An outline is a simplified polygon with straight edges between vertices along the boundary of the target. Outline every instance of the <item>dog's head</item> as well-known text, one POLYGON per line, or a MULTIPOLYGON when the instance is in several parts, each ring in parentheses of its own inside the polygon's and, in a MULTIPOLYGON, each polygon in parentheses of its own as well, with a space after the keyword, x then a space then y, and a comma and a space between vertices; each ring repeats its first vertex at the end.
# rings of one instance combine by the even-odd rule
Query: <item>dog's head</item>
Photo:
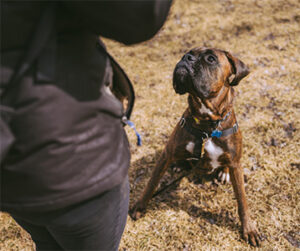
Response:
POLYGON ((246 65, 228 52, 211 48, 195 48, 185 54, 177 64, 174 71, 173 78, 173 86, 177 94, 182 94, 189 93, 197 96, 201 98, 210 98, 216 96, 224 84, 225 85, 237 86, 241 79, 248 75, 249 71, 246 65), (234 79, 230 80, 231 75, 234 75, 234 79))

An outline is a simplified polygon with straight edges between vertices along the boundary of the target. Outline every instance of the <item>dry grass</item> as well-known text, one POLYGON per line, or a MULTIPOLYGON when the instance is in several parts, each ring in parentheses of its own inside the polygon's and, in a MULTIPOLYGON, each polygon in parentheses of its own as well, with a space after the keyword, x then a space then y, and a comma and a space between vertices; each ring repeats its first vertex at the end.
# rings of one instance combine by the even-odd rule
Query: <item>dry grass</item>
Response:
MULTIPOLYGON (((154 39, 138 45, 126 47, 115 42, 105 40, 110 51, 124 68, 135 85, 136 93, 136 105, 132 118, 143 137, 143 146, 138 148, 134 144, 136 140, 132 132, 128 130, 129 136, 132 146, 132 163, 130 171, 131 187, 131 205, 139 195, 147 181, 157 158, 186 105, 186 96, 176 96, 172 88, 172 72, 176 63, 186 51, 193 47, 205 45, 225 49, 234 53, 251 68, 251 73, 236 89, 238 93, 235 104, 238 120, 244 136, 244 147, 242 163, 247 175, 246 189, 252 214, 264 239, 261 250, 292 250, 300 247, 300 147, 300 110, 300 4, 299 0, 244 0, 227 0, 209 1, 191 0, 187 1, 177 0, 174 4, 166 25, 154 39)), ((146 216, 135 222, 129 218, 119 250, 248 250, 252 249, 240 238, 240 224, 231 185, 218 186, 209 184, 198 186, 185 177, 179 185, 161 194, 150 202, 146 216)), ((26 233, 18 228, 8 215, 0 213, 0 250, 32 250, 32 243, 26 233)), ((172 181, 171 170, 164 177, 164 182, 172 181)))

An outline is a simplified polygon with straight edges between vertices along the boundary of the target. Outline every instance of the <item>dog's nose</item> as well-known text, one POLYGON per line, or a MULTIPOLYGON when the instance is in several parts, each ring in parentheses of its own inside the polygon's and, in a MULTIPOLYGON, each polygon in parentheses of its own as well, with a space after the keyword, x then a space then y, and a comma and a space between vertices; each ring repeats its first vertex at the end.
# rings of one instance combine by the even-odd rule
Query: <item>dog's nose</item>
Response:
POLYGON ((183 60, 189 62, 194 62, 196 59, 196 57, 189 53, 188 53, 184 55, 183 60))

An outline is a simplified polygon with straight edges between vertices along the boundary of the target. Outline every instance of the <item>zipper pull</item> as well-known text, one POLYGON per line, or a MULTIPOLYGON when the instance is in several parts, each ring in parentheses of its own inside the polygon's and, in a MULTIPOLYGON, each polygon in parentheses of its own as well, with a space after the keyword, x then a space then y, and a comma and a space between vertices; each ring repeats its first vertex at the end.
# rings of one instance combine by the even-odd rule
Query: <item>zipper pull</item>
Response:
POLYGON ((123 116, 122 121, 123 123, 127 125, 134 130, 135 133, 137 138, 137 146, 141 146, 142 144, 142 140, 141 136, 136 129, 134 123, 132 121, 128 120, 126 116, 123 116))

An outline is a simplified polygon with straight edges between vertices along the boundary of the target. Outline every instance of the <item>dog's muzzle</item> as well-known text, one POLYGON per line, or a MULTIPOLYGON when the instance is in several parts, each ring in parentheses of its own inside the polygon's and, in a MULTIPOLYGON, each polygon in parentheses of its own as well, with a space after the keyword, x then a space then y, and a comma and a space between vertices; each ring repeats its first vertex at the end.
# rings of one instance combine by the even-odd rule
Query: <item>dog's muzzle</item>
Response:
POLYGON ((186 93, 187 91, 188 93, 189 83, 191 81, 190 77, 190 73, 187 66, 185 62, 181 61, 176 65, 173 75, 173 87, 176 93, 181 94, 181 95, 186 93))

